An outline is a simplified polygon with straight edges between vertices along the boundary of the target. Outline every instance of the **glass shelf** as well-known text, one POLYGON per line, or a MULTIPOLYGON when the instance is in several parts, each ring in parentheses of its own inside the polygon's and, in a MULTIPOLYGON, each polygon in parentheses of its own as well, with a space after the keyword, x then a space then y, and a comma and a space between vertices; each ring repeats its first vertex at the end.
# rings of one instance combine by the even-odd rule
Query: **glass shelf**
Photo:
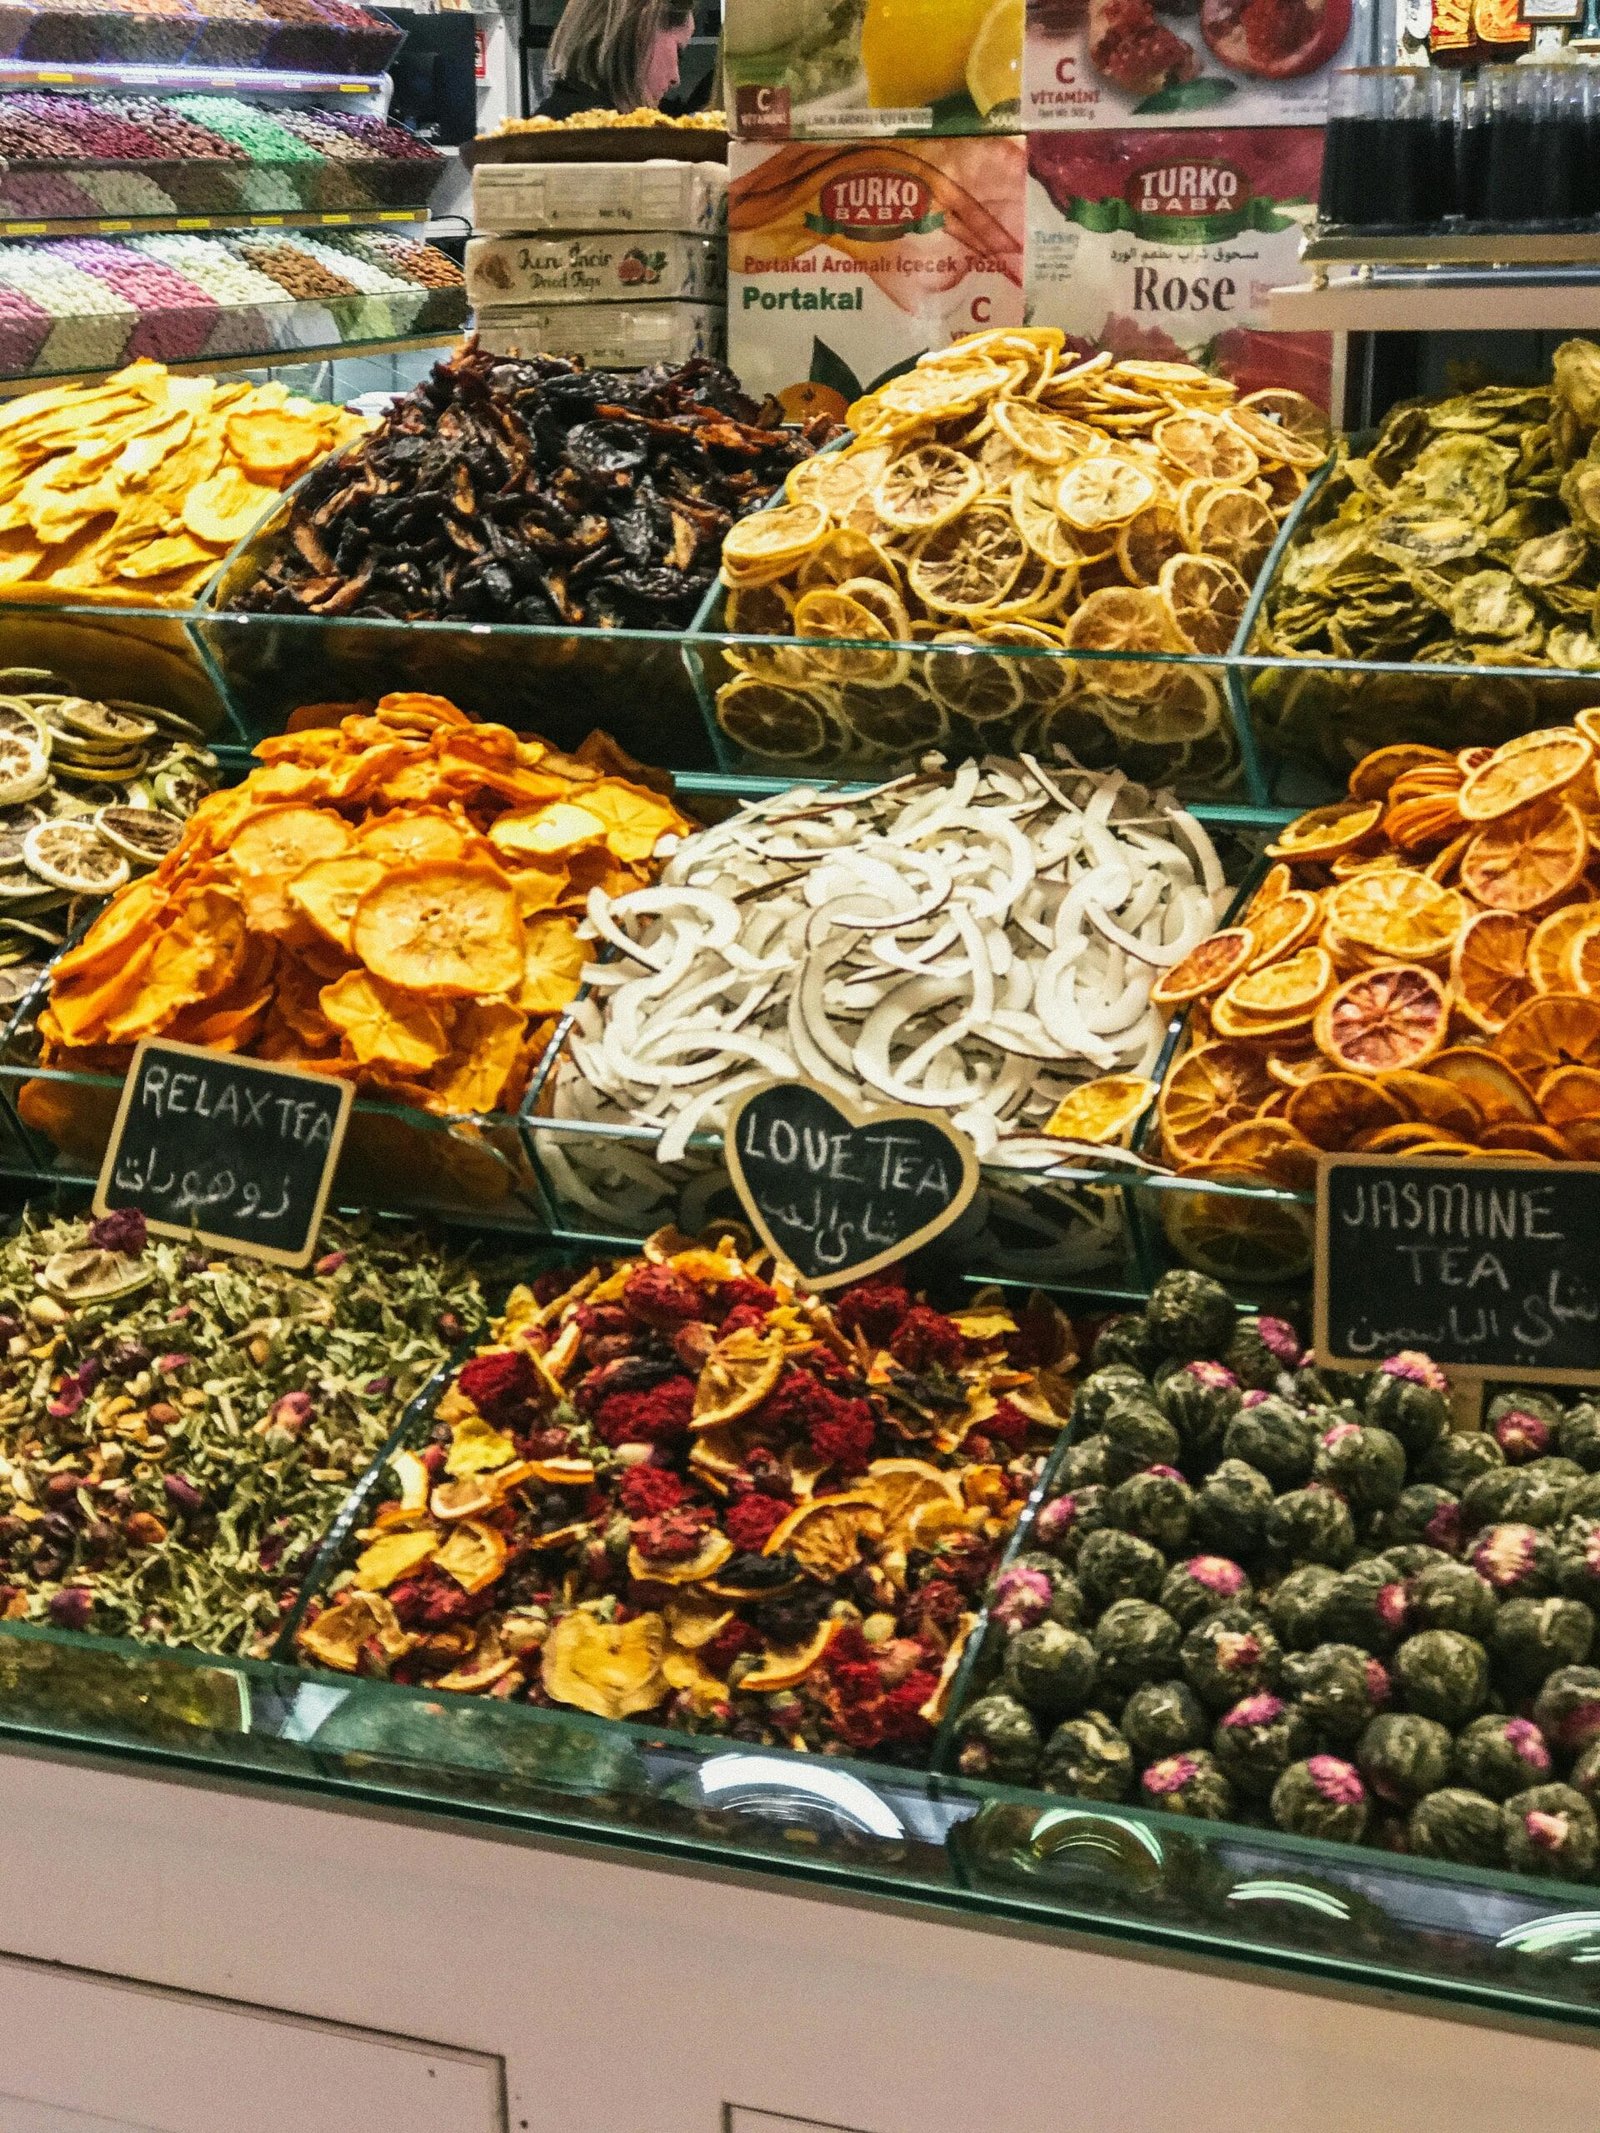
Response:
POLYGON ((255 98, 333 97, 340 103, 378 94, 384 84, 382 75, 359 76, 333 72, 182 63, 135 64, 112 61, 76 63, 37 62, 0 58, 0 88, 52 88, 121 89, 149 91, 243 93, 255 98))
MULTIPOLYGON (((220 355, 169 361, 166 368, 179 375, 223 375, 325 361, 354 360, 367 357, 410 353, 450 346, 456 338, 455 330, 413 334, 377 334, 371 337, 331 338, 311 331, 307 318, 298 323, 308 336, 304 342, 282 339, 220 355)), ((47 385, 82 384, 101 381, 122 365, 122 356, 94 367, 9 375, 0 381, 0 398, 14 398, 47 385)), ((103 613, 116 612, 124 622, 143 624, 152 611, 120 608, 98 610, 103 613)), ((327 305, 285 306, 286 310, 327 314, 327 305)), ((335 302, 384 303, 383 296, 335 300, 335 302)), ((64 611, 83 613, 94 606, 91 602, 64 611)), ((40 602, 34 612, 42 612, 45 604, 40 602)))
POLYGON ((175 214, 138 217, 19 219, 0 216, 0 239, 52 236, 75 237, 132 234, 229 232, 249 229, 401 226, 420 232, 430 220, 425 209, 395 208, 323 212, 175 214))

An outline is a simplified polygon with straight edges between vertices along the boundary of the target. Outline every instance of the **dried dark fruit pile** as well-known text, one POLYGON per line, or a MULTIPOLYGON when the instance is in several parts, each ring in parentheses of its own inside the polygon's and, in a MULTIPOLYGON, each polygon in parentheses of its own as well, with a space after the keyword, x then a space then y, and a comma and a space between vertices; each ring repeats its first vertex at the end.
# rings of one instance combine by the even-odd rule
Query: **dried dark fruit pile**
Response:
POLYGON ((497 358, 471 343, 393 406, 378 431, 358 449, 322 468, 297 497, 280 549, 234 604, 255 611, 672 630, 686 627, 716 575, 724 536, 738 514, 765 500, 815 447, 816 435, 755 426, 756 409, 723 366, 707 361, 624 374, 590 370, 554 356, 522 361, 497 358))
POLYGON ((230 1653, 263 1654, 344 1497, 385 1442, 404 1406, 480 1315, 476 1279, 411 1233, 364 1233, 330 1217, 322 1227, 323 1256, 304 1273, 146 1236, 143 1216, 124 1210, 91 1225, 77 1218, 22 1229, 0 1249, 0 1611, 4 1617, 230 1653))
POLYGON ((1145 1312, 1111 1322, 1073 1399, 1078 1435, 1024 1553, 1001 1574, 990 1602, 1005 1639, 997 1676, 955 1722, 960 1768, 969 1775, 1215 1820, 1273 1823, 1290 1831, 1573 1881, 1600 1873, 1600 1668, 1591 1663, 1600 1595, 1600 1407, 1515 1390, 1493 1400, 1486 1430, 1452 1430, 1444 1375, 1423 1355, 1396 1355, 1367 1378, 1326 1378, 1308 1365, 1287 1323, 1237 1315, 1224 1290, 1198 1273, 1173 1273, 1159 1283, 1145 1312))
POLYGON ((339 1670, 624 1718, 650 1716, 687 1729, 803 1749, 924 1760, 981 1594, 1058 1430, 1071 1331, 1048 1305, 1017 1312, 983 1299, 952 1318, 917 1301, 892 1274, 852 1286, 828 1303, 735 1256, 665 1235, 640 1259, 584 1275, 556 1274, 514 1294, 492 1344, 461 1368, 425 1445, 391 1460, 400 1488, 361 1536, 366 1545, 299 1633, 306 1660, 339 1670))

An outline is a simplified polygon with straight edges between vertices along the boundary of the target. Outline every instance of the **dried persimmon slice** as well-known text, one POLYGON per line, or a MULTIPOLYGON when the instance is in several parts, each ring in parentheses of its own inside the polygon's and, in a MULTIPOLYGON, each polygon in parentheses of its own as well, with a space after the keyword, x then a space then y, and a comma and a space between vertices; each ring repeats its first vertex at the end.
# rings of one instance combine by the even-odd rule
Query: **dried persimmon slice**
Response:
POLYGON ((1450 1005, 1444 985, 1434 972, 1415 964, 1385 964, 1354 975, 1320 1003, 1313 1032, 1319 1047, 1337 1065, 1357 1073, 1373 1073, 1420 1065, 1443 1047, 1448 1032, 1450 1005))
POLYGON ((1198 1159, 1225 1128, 1255 1117, 1261 1105, 1272 1095, 1274 1087, 1257 1052, 1245 1044, 1221 1042, 1195 1046, 1183 1055, 1169 1073, 1157 1107, 1162 1133, 1171 1159, 1180 1161, 1198 1159))
POLYGON ((1349 1149, 1360 1134, 1406 1121, 1406 1108, 1390 1093, 1365 1077, 1336 1072, 1324 1073, 1291 1092, 1286 1112, 1287 1122, 1311 1144, 1330 1153, 1349 1149))
POLYGON ((1256 951, 1256 938, 1251 928, 1235 927, 1221 930, 1202 941, 1175 965, 1160 974, 1152 986, 1150 997, 1155 1006, 1172 1008, 1219 991, 1248 966, 1256 951))
POLYGON ((1486 824, 1473 838, 1461 860, 1462 887, 1486 907, 1520 913, 1541 910, 1571 890, 1581 877, 1590 851, 1584 815, 1568 801, 1542 801, 1486 824))
POLYGON ((1565 1065, 1600 1066, 1600 1003, 1575 994, 1541 994, 1517 1010, 1494 1040, 1494 1051, 1535 1086, 1546 1072, 1565 1065))
POLYGON ((1535 930, 1531 920, 1511 912, 1489 911, 1472 920, 1458 938, 1451 956, 1450 977, 1457 1008, 1478 1028, 1492 1035, 1502 1029, 1511 1015, 1531 997, 1534 988, 1527 973, 1528 952, 1535 930))
POLYGON ((1566 789, 1594 759, 1594 745, 1581 733, 1571 729, 1557 729, 1520 736, 1495 749, 1488 759, 1470 772, 1456 797, 1463 820, 1480 823, 1497 820, 1523 807, 1566 789))

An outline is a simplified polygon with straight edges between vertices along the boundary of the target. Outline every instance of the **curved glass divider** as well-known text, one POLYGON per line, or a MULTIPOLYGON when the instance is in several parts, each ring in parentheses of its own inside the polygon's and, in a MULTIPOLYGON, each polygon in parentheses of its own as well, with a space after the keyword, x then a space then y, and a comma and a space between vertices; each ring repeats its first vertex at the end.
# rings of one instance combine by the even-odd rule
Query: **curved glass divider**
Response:
POLYGON ((1600 1913, 1592 1890, 1147 1810, 1011 1791, 956 1779, 941 1781, 949 1805, 968 1799, 976 1812, 953 1820, 951 1844, 967 1887, 1014 1918, 1192 1956, 1207 1965, 1231 1959, 1369 1990, 1395 1991, 1505 2014, 1600 2023, 1600 1913))
POLYGON ((55 672, 85 696, 144 702, 170 709, 199 727, 208 740, 236 744, 244 739, 225 689, 191 633, 183 611, 105 605, 63 597, 59 602, 19 598, 14 587, 0 594, 0 667, 28 667, 55 672))

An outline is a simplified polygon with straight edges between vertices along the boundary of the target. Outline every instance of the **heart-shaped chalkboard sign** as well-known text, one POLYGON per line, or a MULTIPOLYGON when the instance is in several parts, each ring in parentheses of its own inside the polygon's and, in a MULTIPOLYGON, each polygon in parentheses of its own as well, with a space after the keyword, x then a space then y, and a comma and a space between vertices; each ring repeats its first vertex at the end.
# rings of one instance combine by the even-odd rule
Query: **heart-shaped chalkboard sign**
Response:
POLYGON ((726 1153, 738 1195, 763 1241, 817 1290, 835 1287, 893 1262, 941 1232, 962 1214, 976 1190, 979 1171, 971 1143, 935 1114, 908 1108, 858 1109, 812 1081, 769 1080, 749 1090, 735 1107, 726 1132, 726 1153))

